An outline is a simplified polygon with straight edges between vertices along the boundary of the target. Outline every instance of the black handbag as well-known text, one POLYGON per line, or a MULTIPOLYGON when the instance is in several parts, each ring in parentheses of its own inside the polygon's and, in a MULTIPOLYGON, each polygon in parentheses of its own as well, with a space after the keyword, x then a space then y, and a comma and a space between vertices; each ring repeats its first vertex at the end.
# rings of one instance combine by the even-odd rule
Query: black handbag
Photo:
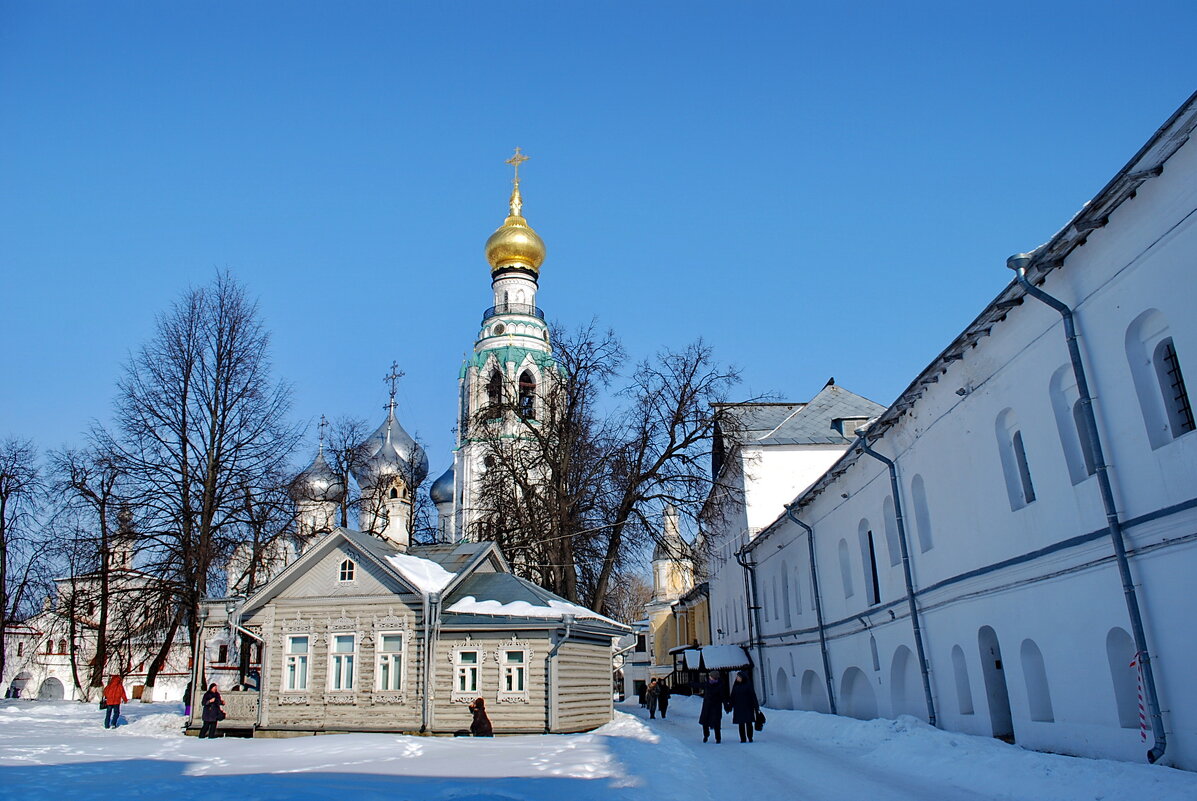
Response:
POLYGON ((754 727, 756 731, 761 731, 763 728, 767 718, 759 708, 756 712, 754 723, 754 727))
POLYGON ((99 702, 99 710, 106 710, 108 706, 106 699, 102 698, 99 702))

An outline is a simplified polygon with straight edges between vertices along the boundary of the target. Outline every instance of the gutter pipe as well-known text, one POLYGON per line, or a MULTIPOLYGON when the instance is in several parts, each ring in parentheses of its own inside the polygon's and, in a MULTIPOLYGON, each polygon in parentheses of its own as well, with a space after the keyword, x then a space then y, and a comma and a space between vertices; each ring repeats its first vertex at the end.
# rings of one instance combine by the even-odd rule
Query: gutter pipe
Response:
POLYGON ((813 538, 813 528, 796 517, 792 505, 785 505, 787 517, 806 532, 808 539, 808 547, 812 586, 817 621, 821 652, 830 710, 831 714, 838 714, 832 679, 831 668, 825 630, 820 590, 818 580, 815 550, 813 538))
POLYGON ((757 565, 746 560, 746 553, 752 542, 736 551, 734 555, 737 562, 745 571, 746 594, 748 598, 748 612, 747 621, 749 628, 749 637, 750 647, 756 647, 758 669, 753 672, 759 676, 761 706, 768 701, 766 683, 761 672, 764 666, 763 651, 763 640, 759 635, 760 627, 758 595, 755 569, 757 565))
POLYGON ((929 724, 937 727, 937 717, 929 677, 929 670, 924 647, 919 613, 915 597, 906 531, 904 523, 896 465, 894 461, 873 450, 868 444, 867 433, 858 430, 860 450, 887 465, 894 500, 896 525, 898 533, 908 606, 920 668, 929 724))
POLYGON ((1071 364, 1078 391, 1082 415, 1091 446, 1099 489, 1106 517, 1108 529, 1115 554, 1133 634, 1139 664, 1142 670, 1144 687, 1155 743, 1146 755, 1149 763, 1155 763, 1165 754, 1167 742, 1150 655, 1148 650, 1139 602, 1130 570, 1122 524, 1116 506, 1079 346, 1073 311, 1066 304, 1032 284, 1026 277, 1026 268, 1032 260, 1032 255, 1023 253, 1012 256, 1007 260, 1007 266, 1015 272, 1017 281, 1027 294, 1056 310, 1061 315, 1071 364))
POLYGON ((576 619, 574 614, 562 614, 562 620, 565 628, 563 636, 553 645, 546 657, 546 684, 545 733, 551 733, 554 720, 553 711, 555 700, 558 695, 554 686, 555 660, 558 651, 569 639, 572 627, 576 619))
POLYGON ((423 687, 421 711, 422 715, 420 733, 427 733, 431 727, 431 706, 432 672, 435 661, 436 644, 439 638, 440 600, 440 592, 423 593, 422 613, 425 632, 424 643, 423 687))

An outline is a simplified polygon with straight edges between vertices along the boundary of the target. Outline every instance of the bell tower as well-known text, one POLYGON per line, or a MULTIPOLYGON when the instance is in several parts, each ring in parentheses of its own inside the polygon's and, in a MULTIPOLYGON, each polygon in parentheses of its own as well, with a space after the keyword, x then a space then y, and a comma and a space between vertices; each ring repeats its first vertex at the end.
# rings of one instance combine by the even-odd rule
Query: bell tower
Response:
POLYGON ((480 525, 488 514, 478 499, 478 480, 486 469, 486 442, 496 437, 517 437, 527 420, 540 420, 545 412, 543 400, 546 388, 556 375, 549 330, 537 302, 539 272, 546 255, 544 242, 523 216, 520 168, 529 158, 519 147, 507 162, 514 172, 506 220, 486 241, 485 254, 491 269, 492 305, 484 311, 472 354, 466 358, 459 375, 458 435, 452 476, 442 476, 444 493, 452 492, 452 519, 440 527, 444 537, 456 540, 480 538, 480 525), (493 419, 487 419, 487 410, 495 410, 493 419))

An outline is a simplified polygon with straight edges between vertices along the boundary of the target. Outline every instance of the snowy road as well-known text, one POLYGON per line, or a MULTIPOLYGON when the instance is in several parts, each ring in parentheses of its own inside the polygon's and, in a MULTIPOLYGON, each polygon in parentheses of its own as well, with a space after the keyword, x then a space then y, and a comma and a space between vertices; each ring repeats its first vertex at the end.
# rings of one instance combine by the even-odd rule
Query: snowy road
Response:
POLYGON ((771 711, 765 730, 752 745, 741 745, 729 721, 723 744, 702 743, 695 700, 677 697, 668 720, 644 720, 645 710, 625 705, 613 724, 583 735, 509 737, 483 740, 377 735, 345 735, 283 739, 201 741, 181 736, 181 716, 161 706, 126 705, 130 724, 110 733, 101 727, 101 714, 91 706, 64 702, 0 701, 0 800, 5 801, 105 801, 245 799, 249 801, 416 801, 619 801, 624 798, 657 801, 997 801, 1093 801, 1134 798, 1168 801, 1197 800, 1197 774, 1158 767, 1039 754, 991 740, 937 731, 913 720, 863 722, 810 713, 771 711))

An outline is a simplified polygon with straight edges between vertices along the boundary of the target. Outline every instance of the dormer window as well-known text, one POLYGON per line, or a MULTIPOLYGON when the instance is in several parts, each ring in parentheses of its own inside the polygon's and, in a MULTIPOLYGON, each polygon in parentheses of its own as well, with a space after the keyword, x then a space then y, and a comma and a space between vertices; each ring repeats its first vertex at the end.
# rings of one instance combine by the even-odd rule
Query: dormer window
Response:
POLYGON ((339 566, 339 582, 346 583, 353 582, 355 578, 356 567, 354 562, 349 559, 344 559, 339 566))

